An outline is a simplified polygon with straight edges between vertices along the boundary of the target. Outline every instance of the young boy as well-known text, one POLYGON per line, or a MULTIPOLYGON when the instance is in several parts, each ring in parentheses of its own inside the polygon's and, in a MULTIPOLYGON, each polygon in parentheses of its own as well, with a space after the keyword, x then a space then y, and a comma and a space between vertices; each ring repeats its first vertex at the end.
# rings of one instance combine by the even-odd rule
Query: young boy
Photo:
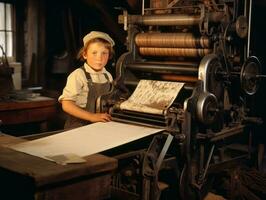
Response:
POLYGON ((107 113, 95 113, 95 103, 97 98, 102 95, 110 91, 111 87, 111 83, 113 79, 111 75, 105 68, 108 60, 112 58, 114 52, 113 47, 115 44, 112 38, 107 34, 102 32, 96 31, 92 31, 83 38, 83 42, 84 46, 80 50, 78 54, 78 59, 84 60, 84 65, 81 67, 75 70, 68 76, 66 85, 61 96, 59 97, 59 101, 62 105, 62 109, 69 114, 66 121, 65 125, 65 129, 74 128, 82 126, 94 122, 107 122, 111 120, 111 116, 107 113))

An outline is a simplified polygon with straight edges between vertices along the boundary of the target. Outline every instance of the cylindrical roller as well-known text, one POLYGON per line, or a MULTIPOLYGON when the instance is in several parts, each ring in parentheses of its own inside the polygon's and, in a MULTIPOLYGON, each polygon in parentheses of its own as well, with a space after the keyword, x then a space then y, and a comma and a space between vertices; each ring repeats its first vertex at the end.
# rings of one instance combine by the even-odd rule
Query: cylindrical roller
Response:
POLYGON ((192 33, 141 33, 136 35, 135 40, 136 45, 140 47, 161 47, 178 48, 176 47, 183 48, 194 48, 198 47, 203 48, 209 48, 210 46, 210 41, 208 37, 204 36, 199 37, 195 37, 192 33))
POLYGON ((130 23, 142 25, 147 25, 151 26, 155 25, 162 26, 178 26, 198 25, 201 20, 200 16, 191 16, 183 14, 183 15, 168 14, 166 15, 129 15, 128 18, 128 23, 130 23))
POLYGON ((151 0, 150 3, 150 7, 152 8, 156 8, 158 9, 163 8, 161 9, 167 8, 168 3, 166 2, 168 1, 162 0, 151 0))
POLYGON ((183 64, 177 65, 173 65, 165 63, 156 64, 154 63, 144 62, 142 63, 133 63, 127 64, 127 66, 126 67, 130 69, 145 72, 159 73, 170 74, 174 74, 193 75, 197 75, 198 73, 198 65, 181 65, 183 64))
POLYGON ((146 47, 142 47, 140 48, 139 49, 139 53, 144 56, 171 56, 190 57, 202 57, 206 55, 211 53, 213 51, 210 49, 205 49, 187 48, 156 48, 146 47))
POLYGON ((172 81, 177 81, 190 83, 194 83, 198 81, 198 78, 194 76, 190 76, 178 75, 173 75, 163 74, 165 75, 161 75, 161 79, 163 80, 172 81))
POLYGON ((164 14, 168 12, 170 11, 165 9, 165 7, 166 9, 168 5, 168 1, 162 0, 151 0, 150 3, 150 7, 157 10, 152 11, 156 14, 164 14))

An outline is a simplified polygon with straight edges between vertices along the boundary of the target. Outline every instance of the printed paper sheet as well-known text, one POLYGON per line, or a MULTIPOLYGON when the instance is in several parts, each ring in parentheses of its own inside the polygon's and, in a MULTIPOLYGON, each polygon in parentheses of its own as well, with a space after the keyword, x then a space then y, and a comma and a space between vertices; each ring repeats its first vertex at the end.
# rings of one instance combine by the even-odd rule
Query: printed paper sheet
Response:
POLYGON ((131 96, 130 95, 129 99, 120 104, 120 109, 124 110, 128 110, 146 113, 157 114, 163 114, 164 111, 170 107, 173 102, 184 85, 184 83, 178 82, 159 81, 149 80, 140 80, 135 90, 131 96))

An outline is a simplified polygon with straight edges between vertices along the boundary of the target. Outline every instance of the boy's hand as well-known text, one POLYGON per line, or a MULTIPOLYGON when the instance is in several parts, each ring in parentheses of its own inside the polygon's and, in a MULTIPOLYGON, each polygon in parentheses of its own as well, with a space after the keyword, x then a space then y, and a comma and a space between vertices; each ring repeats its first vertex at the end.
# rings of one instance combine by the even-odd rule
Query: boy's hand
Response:
POLYGON ((111 121, 111 115, 110 115, 107 113, 94 113, 92 116, 91 120, 89 121, 94 122, 107 122, 111 121))

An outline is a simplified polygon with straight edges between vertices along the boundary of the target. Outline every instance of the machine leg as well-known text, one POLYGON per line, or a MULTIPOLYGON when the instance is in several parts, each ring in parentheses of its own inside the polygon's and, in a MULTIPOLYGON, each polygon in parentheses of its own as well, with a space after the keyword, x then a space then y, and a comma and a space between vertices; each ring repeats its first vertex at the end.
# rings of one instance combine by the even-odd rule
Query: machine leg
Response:
POLYGON ((159 187, 158 179, 158 175, 161 165, 168 150, 172 142, 174 137, 170 134, 169 133, 165 141, 165 135, 158 135, 154 137, 152 142, 144 158, 143 165, 143 190, 142 199, 145 200, 158 200, 160 197, 161 191, 159 187))

